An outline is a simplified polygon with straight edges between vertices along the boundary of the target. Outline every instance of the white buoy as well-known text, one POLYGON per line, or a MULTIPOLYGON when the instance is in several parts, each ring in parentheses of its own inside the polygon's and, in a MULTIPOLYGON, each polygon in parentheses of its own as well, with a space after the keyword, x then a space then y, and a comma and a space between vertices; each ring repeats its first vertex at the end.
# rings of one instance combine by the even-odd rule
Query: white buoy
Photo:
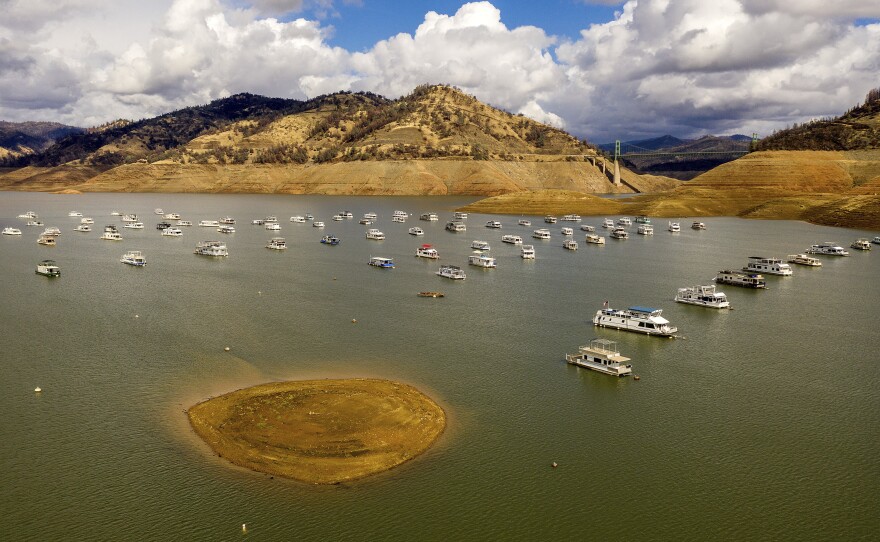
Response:
POLYGON ((139 314, 138 316, 136 313, 135 318, 139 318, 139 314))
POLYGON ((230 346, 229 348, 228 346, 224 348, 224 351, 229 352, 230 350, 230 346))
POLYGON ((35 393, 41 393, 42 391, 43 390, 39 387, 36 387, 34 390, 35 393))
POLYGON ((553 462, 552 465, 553 468, 557 468, 558 464, 555 462, 553 462))
POLYGON ((356 319, 352 319, 352 323, 357 323, 357 320, 356 319))
POLYGON ((247 531, 246 523, 243 523, 242 526, 242 531, 245 532, 247 531))

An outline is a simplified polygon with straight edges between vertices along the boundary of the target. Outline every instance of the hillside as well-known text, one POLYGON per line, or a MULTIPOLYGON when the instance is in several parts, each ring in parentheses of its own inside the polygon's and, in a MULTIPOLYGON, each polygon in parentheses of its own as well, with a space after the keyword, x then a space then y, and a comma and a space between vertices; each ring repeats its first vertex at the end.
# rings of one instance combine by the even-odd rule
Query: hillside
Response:
POLYGON ((52 122, 28 122, 16 123, 0 121, 0 165, 10 162, 19 158, 39 153, 49 148, 59 139, 71 134, 80 133, 83 129, 52 122))
POLYGON ((856 107, 836 118, 816 120, 779 131, 763 139, 758 145, 758 150, 804 150, 827 151, 848 151, 880 148, 880 88, 871 90, 867 95, 864 104, 856 107))
POLYGON ((393 101, 368 93, 342 92, 305 101, 275 99, 243 94, 136 122, 120 121, 65 138, 44 152, 24 161, 32 168, 0 176, 0 190, 161 191, 369 194, 459 194, 492 195, 532 189, 569 189, 590 192, 654 192, 670 185, 670 180, 622 170, 623 185, 615 186, 610 181, 611 169, 603 166, 593 147, 558 129, 491 107, 451 86, 419 86, 409 95, 393 101))

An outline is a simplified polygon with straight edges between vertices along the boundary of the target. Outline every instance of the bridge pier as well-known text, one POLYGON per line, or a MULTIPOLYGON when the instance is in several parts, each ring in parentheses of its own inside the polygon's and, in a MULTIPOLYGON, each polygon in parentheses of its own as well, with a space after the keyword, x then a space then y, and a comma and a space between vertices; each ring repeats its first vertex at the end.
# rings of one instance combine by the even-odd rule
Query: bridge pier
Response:
POLYGON ((621 186, 620 169, 619 165, 617 160, 615 158, 614 165, 613 184, 616 186, 621 186))

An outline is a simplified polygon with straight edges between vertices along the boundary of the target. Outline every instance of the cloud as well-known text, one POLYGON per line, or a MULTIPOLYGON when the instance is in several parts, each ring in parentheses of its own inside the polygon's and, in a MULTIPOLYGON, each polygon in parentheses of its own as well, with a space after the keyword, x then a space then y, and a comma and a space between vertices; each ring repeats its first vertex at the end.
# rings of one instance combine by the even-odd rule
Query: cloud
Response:
MULTIPOLYGON (((718 0, 710 3, 699 0, 651 1, 628 2, 615 20, 583 30, 579 40, 561 44, 556 50, 558 60, 568 68, 569 92, 578 91, 583 98, 579 108, 558 94, 549 109, 564 117, 575 132, 590 133, 595 140, 654 135, 663 130, 685 136, 725 130, 766 132, 768 127, 819 116, 837 114, 857 103, 871 86, 876 86, 877 65, 880 60, 880 25, 856 26, 845 20, 824 18, 819 3, 806 2, 790 9, 779 2, 772 10, 763 2, 743 0, 718 0)), ((841 7, 851 18, 861 14, 856 2, 841 7)))
POLYGON ((31 120, 37 112, 46 118, 76 124, 99 123, 121 116, 138 119, 243 91, 281 97, 306 98, 342 90, 365 90, 397 98, 423 83, 449 83, 491 104, 559 126, 597 142, 670 133, 681 136, 728 132, 761 133, 814 117, 838 114, 859 102, 876 85, 880 66, 880 24, 863 24, 878 11, 860 1, 705 0, 643 0, 625 2, 610 21, 585 27, 578 36, 558 38, 535 26, 507 27, 500 9, 488 2, 465 3, 453 14, 429 12, 415 29, 380 40, 366 52, 351 52, 327 43, 332 28, 317 20, 277 18, 269 14, 336 9, 333 0, 164 0, 144 6, 135 0, 118 0, 127 10, 140 9, 135 17, 123 17, 97 0, 5 0, 4 18, 0 22, 0 118, 31 120), (110 42, 94 23, 96 16, 119 26, 110 42), (122 47, 117 44, 128 32, 132 37, 122 47))

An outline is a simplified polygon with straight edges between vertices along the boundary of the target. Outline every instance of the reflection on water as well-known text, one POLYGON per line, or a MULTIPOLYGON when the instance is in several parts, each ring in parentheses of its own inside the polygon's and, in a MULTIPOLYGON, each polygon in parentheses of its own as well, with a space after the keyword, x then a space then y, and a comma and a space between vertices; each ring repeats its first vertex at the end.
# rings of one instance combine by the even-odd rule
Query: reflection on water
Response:
MULTIPOLYGON (((797 223, 704 218, 709 230, 654 234, 563 251, 557 223, 551 241, 534 241, 514 216, 500 217, 501 231, 482 227, 490 217, 471 213, 466 233, 452 234, 442 228, 461 198, 341 198, 294 196, 95 194, 76 196, 5 193, 0 198, 0 226, 23 227, 25 235, 0 239, 0 271, 3 277, 0 402, 6 417, 0 429, 4 539, 230 539, 247 523, 249 536, 265 539, 576 539, 587 533, 598 539, 857 539, 878 532, 873 496, 880 485, 876 341, 877 253, 825 260, 822 269, 796 268, 791 278, 769 277, 767 292, 724 287, 734 311, 715 311, 671 302, 678 287, 707 284, 719 269, 742 267, 750 255, 784 256, 826 239, 846 243, 867 233, 797 223), (375 376, 406 381, 434 396, 450 413, 450 429, 426 455, 389 473, 343 487, 317 488, 236 469, 215 457, 190 433, 182 410, 197 401, 236 388, 278 379, 375 376), (613 306, 658 306, 686 338, 669 340, 593 328, 588 322, 605 299, 613 306), (617 379, 566 365, 563 356, 596 336, 615 339, 642 380, 617 379), (182 238, 161 237, 155 229, 157 206, 193 222, 235 216, 237 233, 225 236, 208 228, 186 227, 182 238), (56 248, 43 247, 16 216, 29 209, 63 231, 56 248), (97 240, 104 224, 120 222, 110 211, 137 212, 147 228, 124 231, 120 244, 97 240), (465 265, 474 238, 489 241, 499 268, 487 271, 465 265), (225 239, 231 256, 221 260, 193 255, 197 241, 225 239), (537 260, 522 261, 518 248, 499 242, 503 233, 517 233, 536 246, 537 260), (368 241, 358 217, 376 211, 385 241, 368 241), (34 274, 35 263, 48 256, 59 262, 63 275, 54 281, 34 274), (467 281, 449 281, 433 274, 442 262, 466 267, 467 281), (149 265, 136 269, 117 260, 127 250, 143 250, 149 265), (75 233, 74 209, 96 219, 93 233, 75 233), (289 222, 290 215, 309 213, 328 224, 323 230, 289 222), (441 254, 439 262, 413 256, 420 243, 432 243, 441 254), (273 233, 249 222, 277 214, 283 230, 273 233), (371 256, 393 257, 398 267, 384 271, 366 265, 371 256), (269 237, 286 237, 287 251, 266 250, 269 237), (389 220, 396 208, 414 214, 404 225, 389 220), (317 242, 328 232, 343 238, 335 248, 317 242), (331 215, 348 208, 356 219, 332 222, 331 215), (429 210, 441 215, 431 224, 415 218, 429 210), (442 299, 416 297, 424 290, 443 291, 442 299), (427 230, 419 239, 405 233, 414 224, 427 230)), ((601 217, 584 217, 598 227, 601 217)))

